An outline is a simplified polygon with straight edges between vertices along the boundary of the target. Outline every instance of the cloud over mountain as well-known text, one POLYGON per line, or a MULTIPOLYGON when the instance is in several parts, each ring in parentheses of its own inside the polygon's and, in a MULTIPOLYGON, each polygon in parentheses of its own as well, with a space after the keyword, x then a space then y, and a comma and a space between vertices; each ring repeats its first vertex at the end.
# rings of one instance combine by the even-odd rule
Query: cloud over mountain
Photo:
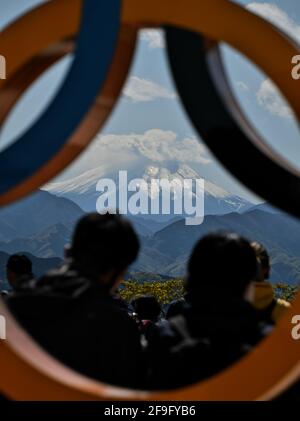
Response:
POLYGON ((178 162, 196 162, 204 164, 208 164, 210 161, 207 156, 207 151, 205 147, 199 143, 197 139, 188 137, 181 140, 174 131, 166 131, 159 129, 153 129, 141 134, 119 135, 112 135, 114 134, 100 136, 97 145, 98 150, 113 151, 130 150, 131 153, 138 154, 156 162, 171 161, 175 160, 178 162))
POLYGON ((156 163, 163 163, 168 166, 168 162, 187 163, 192 163, 204 165, 210 164, 211 159, 207 148, 194 137, 180 138, 175 132, 158 129, 152 129, 140 134, 109 134, 99 135, 88 150, 80 157, 80 172, 78 168, 76 173, 82 173, 91 169, 102 167, 103 171, 111 171, 112 168, 127 168, 137 164, 148 165, 149 162, 156 163))

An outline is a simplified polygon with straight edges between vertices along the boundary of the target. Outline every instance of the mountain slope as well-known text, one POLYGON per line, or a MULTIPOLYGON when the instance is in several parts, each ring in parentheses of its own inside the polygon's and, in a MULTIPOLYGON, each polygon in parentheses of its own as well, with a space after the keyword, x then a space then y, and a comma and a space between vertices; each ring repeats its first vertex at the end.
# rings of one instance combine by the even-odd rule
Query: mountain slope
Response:
MULTIPOLYGON (((218 200, 222 201, 219 208, 230 210, 230 205, 236 211, 222 215, 206 215, 203 224, 196 226, 186 226, 184 219, 165 221, 152 221, 151 214, 147 220, 142 217, 131 217, 140 235, 142 248, 139 258, 130 270, 141 272, 157 273, 167 276, 183 276, 188 257, 196 241, 205 234, 217 230, 224 230, 235 231, 251 239, 262 242, 268 249, 273 259, 273 266, 272 279, 276 281, 284 281, 295 284, 300 282, 300 224, 297 220, 282 213, 265 211, 265 206, 256 207, 249 211, 245 211, 247 204, 243 207, 244 212, 238 213, 237 201, 232 203, 230 198, 216 186, 209 185, 209 193, 214 199, 214 207, 218 200)), ((61 197, 57 197, 47 192, 38 192, 29 198, 12 206, 0 210, 0 250, 10 254, 24 250, 40 258, 63 257, 64 246, 70 241, 75 221, 84 214, 80 207, 68 199, 61 197)))
MULTIPOLYGON (((96 185, 100 179, 109 179, 115 181, 118 193, 119 189, 119 176, 118 171, 107 172, 100 168, 95 168, 84 173, 70 180, 49 184, 44 188, 48 191, 60 197, 66 197, 78 204, 79 206, 88 211, 94 211, 96 208, 96 202, 100 195, 96 190, 96 185)), ((220 187, 205 179, 205 214, 223 214, 233 212, 240 212, 245 211, 253 205, 246 200, 240 197, 232 195, 220 187)), ((160 167, 156 163, 147 166, 128 171, 128 181, 136 179, 144 179, 149 185, 152 179, 166 179, 170 181, 177 179, 182 180, 191 179, 193 180, 202 178, 200 174, 186 164, 179 164, 173 166, 169 166, 171 169, 160 167)), ((163 220, 162 216, 156 216, 154 220, 163 220)), ((175 216, 174 215, 168 215, 168 220, 175 216)), ((149 218, 154 218, 150 214, 149 218)))
POLYGON ((39 233, 34 234, 28 237, 15 238, 7 242, 0 242, 0 250, 4 251, 7 253, 12 254, 20 251, 21 250, 25 250, 38 257, 47 258, 59 256, 63 258, 65 245, 69 243, 71 239, 72 231, 71 227, 69 227, 63 224, 56 224, 43 230, 39 233))
POLYGON ((273 267, 272 280, 277 281, 284 281, 292 283, 300 283, 300 223, 294 219, 285 215, 277 214, 270 214, 257 210, 242 214, 233 213, 221 216, 206 216, 203 224, 196 226, 186 226, 184 220, 179 221, 166 227, 147 240, 138 262, 134 268, 140 271, 144 271, 144 265, 148 268, 149 260, 152 260, 154 267, 151 271, 171 276, 183 276, 185 272, 186 264, 189 255, 197 240, 206 234, 218 230, 234 231, 245 236, 251 240, 259 241, 267 247, 273 259, 273 267), (163 265, 156 258, 157 253, 166 257, 163 265), (152 251, 155 250, 155 252, 152 259, 152 251))
POLYGON ((0 241, 5 243, 17 238, 25 238, 40 233, 50 227, 57 224, 65 224, 71 226, 83 215, 83 211, 79 206, 68 199, 64 198, 60 198, 45 191, 37 191, 36 193, 12 205, 0 209, 0 241))

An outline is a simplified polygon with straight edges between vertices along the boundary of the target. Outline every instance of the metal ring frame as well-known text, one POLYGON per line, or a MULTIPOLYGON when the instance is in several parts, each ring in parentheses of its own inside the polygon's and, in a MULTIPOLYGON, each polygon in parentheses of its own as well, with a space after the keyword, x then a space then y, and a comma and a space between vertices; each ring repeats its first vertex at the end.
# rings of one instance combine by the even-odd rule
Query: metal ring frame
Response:
MULTIPOLYGON (((290 59, 298 53, 297 47, 270 24, 239 6, 227 0, 210 0, 200 2, 196 0, 122 0, 53 0, 30 12, 4 30, 0 36, 0 51, 7 58, 9 79, 0 85, 0 123, 4 122, 11 109, 24 91, 45 69, 74 48, 69 40, 75 37, 81 22, 74 63, 62 89, 41 118, 28 132, 0 154, 0 204, 7 204, 26 195, 58 173, 83 150, 101 127, 118 97, 130 65, 138 29, 147 26, 166 27, 169 59, 179 92, 191 119, 211 150, 228 169, 247 186, 276 205, 300 217, 299 178, 288 169, 286 163, 271 160, 265 147, 258 150, 248 137, 262 144, 233 102, 219 58, 214 52, 216 42, 225 41, 243 53, 264 70, 277 85, 293 107, 296 117, 300 121, 300 104, 295 83, 290 74, 290 59), (285 191, 274 191, 274 174, 277 179, 286 182, 285 191), (255 171, 244 162, 243 155, 255 159, 255 171), (67 106, 66 123, 60 119, 61 106, 67 106), (83 101, 78 110, 72 101, 79 95, 83 101), (188 73, 183 57, 193 64, 188 73), (234 148, 237 153, 233 156, 226 153, 227 148, 234 148), (233 22, 240 22, 239 32, 235 31, 233 22), (79 82, 86 85, 83 91, 77 86, 79 82), (201 95, 206 99, 203 105, 201 95), (16 54, 15 45, 19 47, 16 54)), ((0 360, 1 368, 0 391, 12 399, 66 399, 73 400, 96 399, 211 400, 252 400, 273 398, 300 376, 300 341, 293 340, 290 333, 292 315, 300 309, 300 296, 270 337, 263 341, 253 352, 231 367, 218 375, 199 384, 175 391, 155 393, 124 390, 92 381, 64 367, 38 347, 18 325, 1 302, 0 313, 7 316, 8 324, 8 340, 0 344, 0 360)))

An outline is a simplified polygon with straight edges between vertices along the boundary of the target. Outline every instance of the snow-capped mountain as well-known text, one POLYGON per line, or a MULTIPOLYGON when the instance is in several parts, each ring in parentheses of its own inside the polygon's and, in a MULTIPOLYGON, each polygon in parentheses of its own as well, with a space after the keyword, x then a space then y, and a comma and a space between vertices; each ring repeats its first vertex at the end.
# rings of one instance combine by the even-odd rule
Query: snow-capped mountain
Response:
MULTIPOLYGON (((100 193, 96 190, 96 186, 100 179, 108 179, 113 180, 116 184, 118 194, 119 176, 119 170, 107 171, 107 167, 100 167, 89 170, 80 175, 69 180, 51 183, 43 188, 55 195, 65 197, 75 202, 83 209, 87 211, 96 211, 96 203, 100 193)), ((253 204, 246 200, 238 196, 231 194, 222 188, 205 179, 204 186, 205 190, 204 199, 205 215, 220 215, 235 212, 241 213, 247 211, 253 204)), ((144 179, 149 186, 152 179, 166 179, 170 181, 176 179, 181 181, 189 179, 193 180, 202 178, 200 174, 188 165, 184 164, 177 164, 169 168, 158 166, 157 163, 144 167, 137 168, 137 166, 127 172, 128 181, 136 179, 144 179)), ((168 216, 164 215, 159 216, 164 220, 174 218, 174 213, 168 216)), ((155 220, 160 219, 155 216, 155 220)), ((190 194, 194 194, 193 190, 190 194)))

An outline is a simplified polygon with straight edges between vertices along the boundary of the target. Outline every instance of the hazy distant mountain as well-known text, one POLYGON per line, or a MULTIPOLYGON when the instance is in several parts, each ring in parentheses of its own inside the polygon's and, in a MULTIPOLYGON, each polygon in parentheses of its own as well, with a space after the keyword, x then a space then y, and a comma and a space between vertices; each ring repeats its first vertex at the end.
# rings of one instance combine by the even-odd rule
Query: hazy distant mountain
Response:
MULTIPOLYGON (((62 257, 64 252, 64 246, 70 242, 75 223, 84 213, 80 207, 70 200, 62 197, 58 197, 45 191, 39 191, 24 200, 5 208, 0 209, 0 250, 10 254, 24 250, 29 252, 36 256, 45 258, 56 256, 62 257)), ((138 233, 142 237, 147 237, 152 235, 166 226, 169 222, 161 222, 153 220, 146 220, 138 216, 130 217, 138 233)), ((174 218, 171 222, 179 218, 174 218)))
POLYGON ((138 234, 144 237, 147 237, 152 235, 161 230, 167 226, 177 221, 182 219, 183 218, 179 216, 175 216, 171 219, 164 220, 160 220, 158 221, 154 219, 156 217, 148 217, 147 219, 143 216, 138 215, 134 216, 130 215, 128 217, 132 223, 138 234))
POLYGON ((17 238, 27 238, 33 235, 38 234, 50 227, 57 224, 62 224, 71 227, 84 213, 78 205, 67 199, 53 195, 45 191, 37 191, 36 193, 24 199, 9 206, 0 209, 0 241, 5 243, 17 238))
POLYGON ((25 250, 39 257, 48 258, 56 256, 63 257, 65 245, 69 243, 72 235, 72 228, 62 224, 55 224, 55 225, 48 227, 40 232, 26 237, 19 237, 6 242, 0 242, 0 249, 8 253, 12 254, 21 250, 25 250))
MULTIPOLYGON (((40 277, 42 275, 46 272, 54 268, 58 267, 63 263, 62 259, 56 257, 47 259, 43 258, 39 258, 27 252, 21 253, 27 255, 33 264, 33 271, 36 277, 40 277)), ((6 280, 6 268, 5 270, 7 260, 9 256, 7 253, 0 251, 0 290, 7 287, 5 280, 6 280)))
POLYGON ((235 231, 252 240, 257 240, 265 245, 273 258, 273 264, 272 281, 284 281, 295 284, 300 282, 300 223, 293 218, 279 214, 270 214, 257 210, 243 214, 233 213, 221 216, 206 216, 203 224, 196 226, 187 226, 183 220, 173 223, 146 240, 140 258, 133 266, 132 270, 149 272, 151 267, 152 272, 170 276, 182 276, 185 272, 187 259, 196 241, 202 236, 213 231, 220 230, 235 231))
MULTIPOLYGON (((96 185, 101 178, 107 178, 115 181, 118 189, 118 171, 104 172, 102 168, 97 168, 88 171, 74 178, 64 181, 48 184, 45 188, 50 192, 61 197, 65 197, 75 202, 83 209, 89 211, 94 211, 96 208, 96 203, 100 193, 96 191, 96 185)), ((217 215, 222 214, 245 211, 250 208, 253 204, 238 196, 233 195, 209 181, 205 181, 205 214, 217 215)), ((139 168, 136 167, 128 172, 128 180, 130 181, 137 178, 142 179, 149 183, 153 179, 166 179, 170 180, 177 179, 181 180, 188 179, 198 179, 202 178, 200 174, 186 164, 177 164, 172 167, 160 167, 155 164, 139 168)), ((165 216, 151 216, 143 215, 143 218, 150 219, 154 219, 157 221, 166 221, 172 219, 176 214, 165 216)))
POLYGON ((132 280, 140 282, 156 281, 161 282, 167 281, 173 278, 168 276, 154 273, 140 272, 130 272, 130 271, 126 274, 125 279, 128 280, 132 280))
MULTIPOLYGON (((142 246, 139 258, 130 268, 130 272, 156 273, 162 276, 178 277, 184 275, 187 259, 198 238, 210 232, 218 230, 236 231, 250 239, 259 241, 267 247, 273 260, 272 281, 283 281, 293 284, 300 283, 300 223, 296 220, 283 214, 272 214, 258 210, 254 210, 243 214, 233 213, 219 216, 215 215, 206 216, 203 224, 196 226, 187 226, 183 219, 172 223, 154 234, 148 234, 140 237, 142 246)), ((24 250, 40 257, 52 257, 56 256, 63 257, 63 246, 70 241, 71 229, 62 224, 57 224, 30 237, 13 240, 7 243, 1 242, 0 249, 8 253, 12 253, 24 250)))
POLYGON ((251 206, 249 209, 246 209, 246 212, 256 210, 258 210, 273 214, 285 214, 283 211, 267 203, 259 203, 261 204, 251 206))
MULTIPOLYGON (((141 238, 142 248, 140 257, 130 270, 135 272, 156 273, 165 276, 182 276, 185 272, 186 261, 197 239, 209 232, 221 229, 235 231, 242 234, 251 239, 259 241, 266 245, 273 259, 273 267, 272 280, 277 281, 284 281, 292 283, 300 283, 300 222, 264 204, 254 206, 240 198, 233 196, 211 183, 207 182, 205 195, 206 203, 206 215, 203 224, 195 226, 186 226, 183 218, 178 220, 178 216, 170 215, 171 220, 155 220, 151 215, 147 218, 143 216, 130 216, 141 238), (215 212, 223 215, 209 214, 215 212)), ((14 205, 0 210, 0 250, 10 254, 23 250, 41 258, 63 257, 64 246, 70 241, 75 222, 84 214, 80 207, 67 198, 63 197, 58 197, 48 192, 40 191, 25 200, 14 205)), ((80 194, 74 183, 72 189, 70 184, 66 185, 75 197, 81 196, 81 201, 96 199, 94 188, 96 179, 92 177, 80 194)), ((175 173, 164 169, 148 168, 144 175, 146 180, 149 175, 163 176, 172 178, 175 173)), ((175 174, 184 178, 197 176, 188 166, 180 166, 175 174)), ((66 189, 62 195, 67 195, 66 189)))

